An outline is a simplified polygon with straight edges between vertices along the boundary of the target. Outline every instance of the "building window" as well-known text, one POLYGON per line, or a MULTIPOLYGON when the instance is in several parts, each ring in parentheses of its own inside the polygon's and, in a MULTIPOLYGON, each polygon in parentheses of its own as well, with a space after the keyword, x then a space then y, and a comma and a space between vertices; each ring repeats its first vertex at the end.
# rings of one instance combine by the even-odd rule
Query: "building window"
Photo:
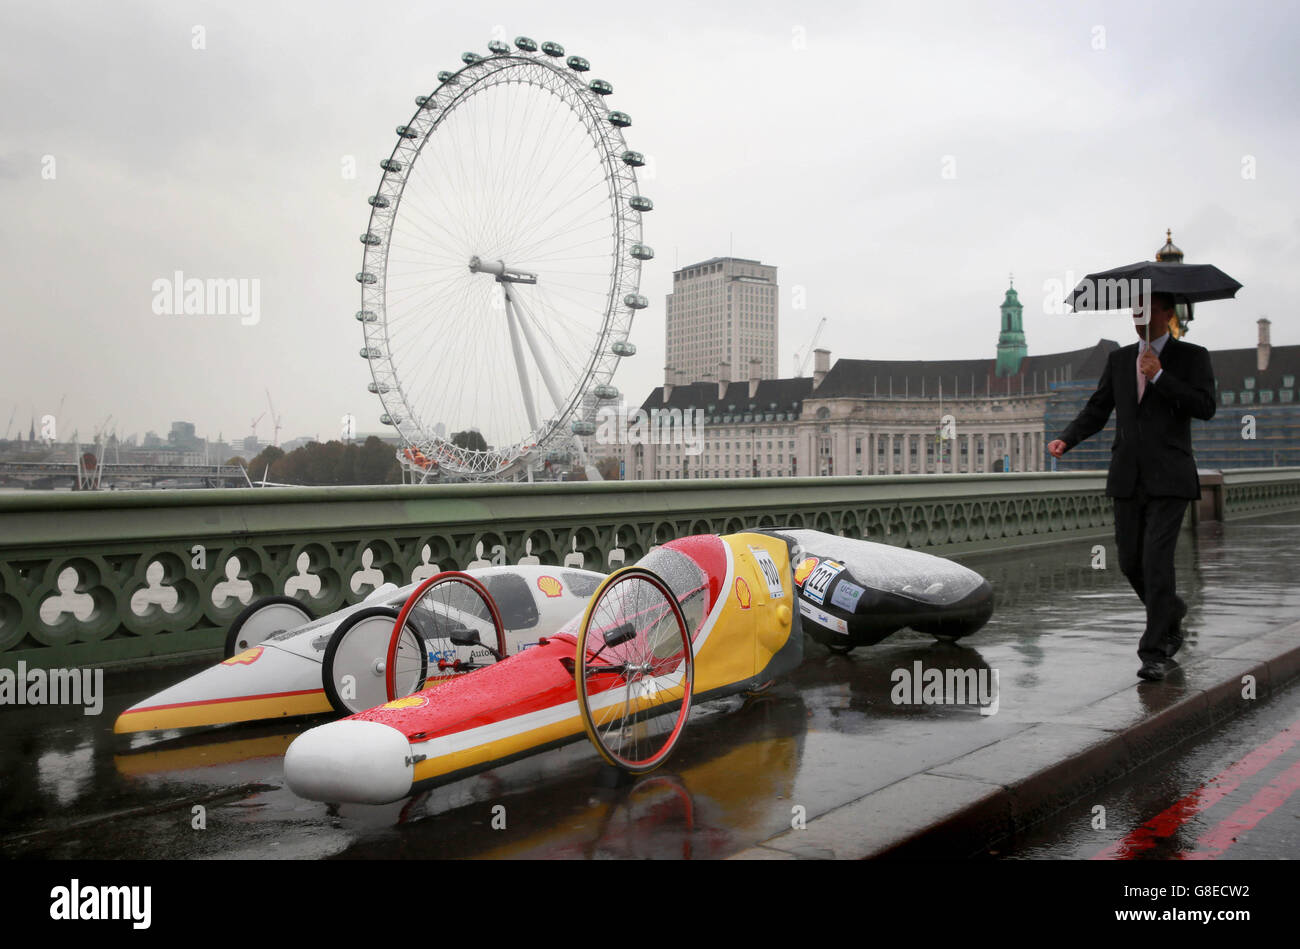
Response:
POLYGON ((1244 388, 1247 390, 1253 390, 1255 387, 1255 377, 1246 377, 1244 380, 1244 388))
POLYGON ((1232 405, 1235 401, 1235 393, 1232 391, 1223 391, 1221 394, 1221 400, 1223 405, 1232 405))
POLYGON ((1273 390, 1269 389, 1262 390, 1259 390, 1260 403, 1271 403, 1273 400, 1273 390))
POLYGON ((1293 388, 1295 384, 1295 379, 1294 375, 1284 375, 1282 382, 1284 388, 1293 388))
POLYGON ((1254 402, 1254 391, 1243 391, 1241 394, 1241 404, 1250 404, 1254 402))
POLYGON ((1292 389, 1279 390, 1279 401, 1286 403, 1292 402, 1294 394, 1292 389))

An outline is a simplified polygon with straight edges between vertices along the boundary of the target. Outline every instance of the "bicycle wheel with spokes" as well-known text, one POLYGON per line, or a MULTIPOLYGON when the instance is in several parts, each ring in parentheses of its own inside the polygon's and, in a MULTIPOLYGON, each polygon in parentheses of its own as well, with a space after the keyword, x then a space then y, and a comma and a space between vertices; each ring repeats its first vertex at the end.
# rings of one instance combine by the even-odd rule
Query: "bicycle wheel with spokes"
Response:
POLYGON ((628 567, 609 575, 598 589, 586 609, 578 637, 575 661, 575 683, 582 720, 589 738, 606 761, 631 773, 649 772, 665 761, 680 738, 689 713, 693 689, 694 658, 690 632, 676 596, 661 577, 646 568, 628 567))
POLYGON ((390 667, 394 672, 388 678, 389 701, 402 697, 391 659, 399 648, 401 631, 409 626, 417 630, 427 646, 430 662, 428 670, 429 685, 463 671, 466 663, 477 665, 505 658, 506 650, 505 630, 497 605, 482 582, 470 574, 458 571, 444 571, 422 582, 407 599, 397 616, 389 646, 390 667), (481 646, 459 647, 451 641, 453 637, 462 641, 471 633, 477 633, 481 646))

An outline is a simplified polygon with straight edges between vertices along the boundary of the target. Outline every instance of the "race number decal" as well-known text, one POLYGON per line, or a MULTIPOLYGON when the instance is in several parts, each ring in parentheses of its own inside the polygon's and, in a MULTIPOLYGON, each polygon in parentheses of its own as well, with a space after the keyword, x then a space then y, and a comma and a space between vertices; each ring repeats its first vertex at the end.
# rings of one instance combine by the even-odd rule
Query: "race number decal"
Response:
POLYGON ((803 586, 803 594, 810 600, 819 605, 824 605, 824 601, 827 590, 832 581, 846 569, 844 564, 831 560, 824 560, 817 565, 803 586))
POLYGON ((750 551, 754 556, 768 585, 770 599, 776 600, 784 597, 784 590, 779 571, 769 552, 764 549, 750 546, 750 551))

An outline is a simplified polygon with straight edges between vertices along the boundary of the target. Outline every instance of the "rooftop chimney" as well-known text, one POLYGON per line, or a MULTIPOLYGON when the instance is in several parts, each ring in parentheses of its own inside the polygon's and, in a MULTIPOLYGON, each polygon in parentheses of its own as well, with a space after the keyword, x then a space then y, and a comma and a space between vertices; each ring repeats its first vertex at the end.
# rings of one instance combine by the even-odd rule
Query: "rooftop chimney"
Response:
POLYGON ((813 384, 814 389, 818 388, 824 379, 829 369, 829 361, 830 351, 826 349, 818 349, 814 350, 814 361, 813 384))
POLYGON ((1267 369, 1271 353, 1270 332, 1270 319, 1262 318, 1257 321, 1258 328, 1257 370, 1262 372, 1267 369))
POLYGON ((750 359, 748 380, 749 384, 748 391, 749 398, 753 399, 756 395, 759 386, 761 373, 761 359, 755 357, 750 359))
POLYGON ((670 400, 676 379, 676 371, 673 367, 665 366, 665 379, 663 389, 663 400, 665 404, 670 400))

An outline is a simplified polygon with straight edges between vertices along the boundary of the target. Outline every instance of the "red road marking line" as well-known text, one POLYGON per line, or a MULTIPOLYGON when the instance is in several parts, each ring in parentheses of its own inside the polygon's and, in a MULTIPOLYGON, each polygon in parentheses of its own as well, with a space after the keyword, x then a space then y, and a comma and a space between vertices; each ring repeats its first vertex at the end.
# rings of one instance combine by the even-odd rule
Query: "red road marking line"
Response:
POLYGON ((1220 856, 1234 844, 1240 835, 1252 829, 1263 819, 1284 803, 1300 786, 1300 762, 1297 762, 1262 789, 1249 801, 1197 840, 1198 850, 1180 855, 1183 859, 1214 859, 1220 856))
POLYGON ((1300 740, 1300 721, 1297 721, 1251 752, 1245 757, 1227 768, 1207 783, 1128 834, 1125 838, 1102 849, 1090 859, 1129 859, 1143 851, 1154 847, 1159 840, 1173 834, 1187 821, 1199 813, 1209 808, 1240 787, 1242 781, 1260 772, 1300 740))

